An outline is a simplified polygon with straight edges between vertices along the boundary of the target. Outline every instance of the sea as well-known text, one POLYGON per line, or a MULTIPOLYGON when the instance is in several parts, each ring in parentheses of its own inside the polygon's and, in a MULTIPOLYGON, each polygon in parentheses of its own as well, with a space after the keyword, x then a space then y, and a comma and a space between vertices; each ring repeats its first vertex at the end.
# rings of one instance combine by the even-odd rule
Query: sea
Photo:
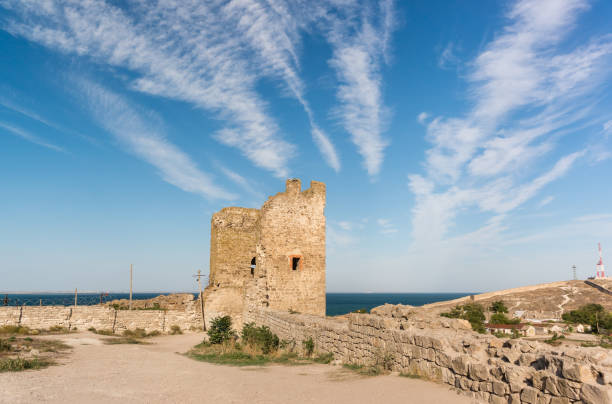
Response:
MULTIPOLYGON (((386 303, 420 306, 425 304, 465 297, 476 293, 327 293, 327 315, 331 316, 345 314, 357 310, 364 309, 368 310, 386 303)), ((5 298, 8 298, 8 305, 13 306, 25 305, 29 306, 48 305, 62 305, 69 306, 75 303, 75 293, 22 294, 0 294, 0 306, 5 304, 5 298)), ((112 300, 129 298, 129 293, 77 293, 77 301, 78 305, 93 305, 112 300)), ((133 300, 149 299, 161 295, 166 295, 170 293, 133 293, 133 300)))

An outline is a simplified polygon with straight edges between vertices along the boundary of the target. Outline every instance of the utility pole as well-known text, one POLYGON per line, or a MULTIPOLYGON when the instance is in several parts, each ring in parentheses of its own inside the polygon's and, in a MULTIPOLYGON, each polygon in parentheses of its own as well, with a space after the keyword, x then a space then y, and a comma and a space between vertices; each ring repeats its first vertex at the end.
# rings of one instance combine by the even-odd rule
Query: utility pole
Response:
POLYGON ((76 309, 77 303, 77 297, 78 291, 77 293, 77 288, 75 288, 75 296, 74 305, 76 309))
POLYGON ((576 273, 576 266, 574 265, 572 266, 573 274, 573 280, 577 280, 576 273))
POLYGON ((133 264, 130 264, 130 286, 129 305, 129 310, 132 310, 132 300, 133 282, 133 264))
POLYGON ((202 331, 206 331, 205 319, 204 312, 204 305, 202 293, 201 278, 203 276, 207 276, 201 274, 201 270, 198 270, 197 275, 193 276, 197 278, 199 289, 199 297, 201 305, 202 321, 202 331))

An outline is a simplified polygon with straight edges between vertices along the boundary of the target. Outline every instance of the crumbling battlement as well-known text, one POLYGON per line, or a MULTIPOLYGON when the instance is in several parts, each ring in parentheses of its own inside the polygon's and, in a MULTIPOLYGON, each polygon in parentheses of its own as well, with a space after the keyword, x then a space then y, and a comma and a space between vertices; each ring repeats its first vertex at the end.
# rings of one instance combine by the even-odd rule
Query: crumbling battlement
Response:
POLYGON ((213 318, 222 315, 230 315, 239 327, 245 310, 267 307, 279 310, 293 310, 316 315, 325 315, 325 215, 326 190, 324 182, 311 181, 309 189, 302 191, 300 179, 289 179, 286 183, 286 190, 268 198, 260 210, 234 207, 225 208, 213 215, 211 222, 210 278, 205 293, 205 315, 207 323, 213 318))

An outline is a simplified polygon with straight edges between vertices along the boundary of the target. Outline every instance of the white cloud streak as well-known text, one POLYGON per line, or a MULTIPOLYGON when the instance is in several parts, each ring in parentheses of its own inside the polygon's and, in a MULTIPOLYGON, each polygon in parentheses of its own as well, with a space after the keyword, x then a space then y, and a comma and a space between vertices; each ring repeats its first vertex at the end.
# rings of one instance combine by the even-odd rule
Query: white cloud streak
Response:
POLYGON ((18 18, 9 19, 4 28, 12 33, 66 53, 86 56, 100 63, 127 69, 136 74, 131 84, 132 88, 146 93, 184 101, 213 113, 226 122, 226 127, 216 132, 215 138, 227 145, 237 148, 256 165, 283 177, 288 175, 288 164, 297 149, 281 137, 278 125, 269 115, 267 104, 255 89, 263 76, 280 80, 287 96, 295 98, 302 106, 310 123, 312 138, 328 165, 336 171, 341 169, 340 159, 331 139, 317 123, 306 95, 306 87, 300 76, 300 51, 303 33, 319 29, 329 42, 334 53, 330 62, 336 70, 340 83, 337 91, 341 121, 363 156, 366 169, 372 176, 379 172, 387 142, 382 137, 387 113, 382 101, 381 63, 389 60, 389 44, 394 25, 392 0, 368 1, 293 2, 281 0, 183 1, 148 2, 132 1, 118 7, 102 0, 47 0, 43 5, 33 1, 6 0, 3 6, 14 11, 18 18))
POLYGON ((351 138, 364 160, 364 166, 370 176, 375 176, 380 172, 384 156, 384 150, 388 145, 388 141, 383 136, 389 114, 383 102, 381 65, 387 58, 390 36, 394 26, 393 1, 382 1, 377 10, 366 9, 359 12, 349 7, 341 11, 349 16, 339 21, 332 21, 328 37, 333 49, 331 65, 336 71, 340 83, 337 93, 337 97, 341 103, 339 114, 346 130, 351 134, 351 138))
POLYGON ((158 126, 149 122, 160 120, 150 112, 141 112, 134 107, 123 97, 91 81, 82 80, 78 85, 84 96, 86 106, 99 125, 112 134, 123 147, 156 168, 162 179, 184 191, 200 195, 208 199, 235 199, 237 196, 216 185, 208 175, 199 170, 190 157, 166 139, 163 133, 159 131, 158 126))
POLYGON ((88 56, 97 61, 137 72, 138 77, 131 83, 133 88, 143 92, 189 102, 201 108, 216 112, 228 125, 214 135, 220 142, 237 148, 257 166, 271 171, 279 177, 288 175, 287 161, 295 152, 295 147, 280 138, 278 126, 266 113, 266 104, 255 92, 257 76, 242 55, 248 52, 243 43, 228 30, 236 22, 227 20, 219 10, 223 5, 212 2, 168 2, 162 3, 135 2, 129 5, 130 13, 100 0, 53 2, 47 9, 31 7, 29 3, 9 2, 7 4, 25 17, 20 21, 11 21, 7 28, 12 33, 64 52, 88 56))
POLYGON ((377 218, 377 225, 378 223, 380 229, 380 233, 386 235, 396 233, 398 230, 392 222, 388 219, 383 218, 379 218, 378 220, 377 218))
POLYGON ((503 231, 501 223, 509 213, 533 197, 548 184, 564 176, 585 153, 586 149, 567 154, 539 174, 534 171, 546 165, 542 157, 553 150, 558 138, 593 126, 600 119, 594 117, 591 109, 592 95, 605 77, 612 52, 611 37, 592 38, 588 43, 567 52, 560 50, 563 38, 573 27, 579 12, 589 7, 586 1, 578 0, 520 0, 508 12, 508 24, 494 40, 487 44, 472 64, 468 77, 473 106, 463 118, 435 117, 427 125, 427 138, 433 146, 426 152, 425 175, 409 175, 409 185, 416 198, 412 221, 415 247, 436 246, 446 238, 461 210, 472 208, 494 215, 496 226, 485 223, 483 229, 490 231, 503 231))
POLYGON ((0 127, 6 131, 27 141, 40 146, 59 152, 65 153, 67 151, 61 147, 47 141, 21 128, 17 127, 13 125, 0 122, 0 127))

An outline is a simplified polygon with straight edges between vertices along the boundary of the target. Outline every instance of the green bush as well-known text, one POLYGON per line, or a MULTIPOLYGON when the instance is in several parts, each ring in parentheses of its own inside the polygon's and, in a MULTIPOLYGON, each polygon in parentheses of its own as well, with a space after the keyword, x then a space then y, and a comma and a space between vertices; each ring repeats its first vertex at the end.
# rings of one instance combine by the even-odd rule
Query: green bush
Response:
POLYGON ((313 354, 315 346, 313 339, 311 337, 308 339, 303 341, 302 343, 306 356, 309 357, 313 354))
POLYGON ((230 316, 220 316, 215 318, 211 320, 211 325, 207 332, 211 344, 220 344, 224 342, 229 340, 235 336, 235 332, 232 328, 232 321, 230 316))
POLYGON ((503 301, 499 300, 500 301, 494 301, 489 308, 489 311, 496 313, 508 313, 508 310, 503 301))
POLYGON ((485 333, 484 322, 486 318, 484 314, 484 309, 480 304, 474 303, 469 303, 462 306, 460 304, 449 311, 451 312, 439 314, 444 317, 453 318, 458 318, 467 320, 471 325, 473 330, 481 333, 485 333))
POLYGON ((516 318, 508 318, 505 314, 498 312, 497 312, 491 316, 490 321, 491 324, 518 324, 520 323, 520 319, 516 318))
POLYGON ((598 304, 592 304, 592 303, 580 307, 580 308, 563 314, 562 317, 565 322, 586 324, 590 325, 593 332, 602 332, 603 329, 612 330, 612 313, 606 311, 602 305, 598 304))
POLYGON ((280 341, 277 335, 273 334, 267 326, 256 327, 254 323, 248 323, 243 326, 241 336, 244 344, 260 349, 263 354, 267 354, 278 349, 280 341))
POLYGON ((43 360, 36 358, 30 359, 20 358, 12 359, 9 358, 5 359, 0 359, 0 372, 8 372, 21 371, 31 369, 38 369, 43 368, 48 366, 53 363, 47 360, 43 360))

